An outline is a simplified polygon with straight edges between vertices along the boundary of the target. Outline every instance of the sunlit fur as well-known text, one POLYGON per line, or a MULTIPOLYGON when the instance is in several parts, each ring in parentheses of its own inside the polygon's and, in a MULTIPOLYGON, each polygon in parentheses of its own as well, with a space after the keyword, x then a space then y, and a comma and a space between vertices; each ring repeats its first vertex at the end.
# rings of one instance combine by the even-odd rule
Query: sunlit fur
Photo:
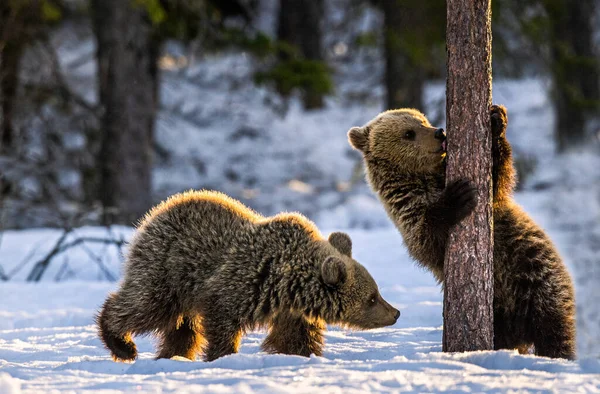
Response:
MULTIPOLYGON (((494 262, 494 313, 495 347, 525 350, 533 344, 537 355, 574 359, 575 355, 575 310, 572 280, 547 234, 515 203, 512 197, 515 181, 511 147, 506 138, 507 115, 504 106, 494 106, 491 110, 493 160, 494 262)), ((411 108, 384 112, 363 127, 352 128, 348 134, 350 144, 363 153, 366 169, 367 179, 401 234, 410 253, 418 263, 431 271, 440 283, 444 280, 444 256, 449 229, 469 214, 475 206, 476 194, 468 182, 461 180, 445 185, 444 155, 435 149, 441 142, 434 138, 434 130, 421 113, 411 108), (408 129, 414 130, 418 136, 412 141, 403 137, 408 129)))
POLYGON ((322 354, 324 323, 347 325, 364 329, 394 324, 399 312, 381 298, 376 284, 365 268, 351 258, 351 240, 345 233, 334 233, 325 240, 314 224, 302 215, 295 213, 284 213, 268 218, 262 216, 221 193, 206 191, 193 191, 173 196, 150 211, 141 222, 132 240, 127 257, 124 278, 118 291, 109 295, 97 317, 99 335, 116 360, 128 361, 137 358, 137 349, 130 336, 151 333, 160 337, 158 358, 178 356, 194 359, 201 352, 207 361, 238 351, 243 332, 259 327, 269 328, 269 333, 263 344, 264 351, 299 355, 322 354), (369 302, 374 295, 376 302, 369 302))

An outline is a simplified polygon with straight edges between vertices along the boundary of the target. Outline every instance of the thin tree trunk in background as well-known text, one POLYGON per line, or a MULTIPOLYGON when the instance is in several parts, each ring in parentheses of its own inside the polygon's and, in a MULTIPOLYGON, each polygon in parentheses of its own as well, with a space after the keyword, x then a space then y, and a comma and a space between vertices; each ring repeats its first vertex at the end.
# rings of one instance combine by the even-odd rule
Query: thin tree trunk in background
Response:
MULTIPOLYGON (((27 2, 0 1, 0 128, 0 155, 14 155, 17 150, 17 138, 14 124, 17 95, 19 83, 19 74, 21 58, 27 45, 42 32, 43 22, 39 0, 31 0, 27 2)), ((0 198, 10 194, 13 184, 0 173, 0 198)))
POLYGON ((0 152, 6 153, 12 151, 15 137, 13 118, 17 91, 19 80, 19 66, 24 48, 36 26, 40 24, 39 5, 35 0, 30 4, 22 5, 12 2, 2 1, 0 5, 0 112, 1 119, 0 130, 0 152))
POLYGON ((447 183, 460 178, 467 178, 478 188, 478 203, 474 212, 450 231, 444 265, 444 319, 443 350, 453 352, 493 349, 493 231, 492 220, 492 144, 490 118, 491 94, 491 0, 447 0, 447 48, 448 60, 447 97, 447 126, 448 142, 447 183))
MULTIPOLYGON (((0 128, 0 155, 2 155, 14 153, 15 137, 13 122, 14 106, 16 99, 19 76, 19 65, 22 52, 22 43, 15 40, 3 43, 0 48, 0 115, 1 119, 0 128)), ((0 213, 2 209, 1 199, 10 194, 12 189, 12 182, 5 178, 0 170, 0 213)))
POLYGON ((425 79, 425 70, 412 62, 401 46, 402 35, 405 30, 413 28, 416 22, 409 19, 421 16, 414 14, 419 12, 418 7, 413 7, 409 10, 402 6, 406 0, 384 0, 380 2, 384 17, 385 76, 386 94, 386 109, 393 109, 407 107, 423 109, 423 90, 425 79))
POLYGON ((92 9, 94 28, 97 39, 97 49, 99 88, 100 101, 104 109, 102 124, 101 146, 98 161, 100 171, 99 196, 104 208, 104 224, 119 223, 130 225, 139 219, 151 205, 151 165, 152 145, 157 99, 157 67, 158 43, 153 39, 151 22, 146 16, 146 11, 134 1, 124 0, 92 0, 92 9))
POLYGON ((554 93, 553 99, 557 118, 556 129, 556 135, 559 151, 563 151, 569 147, 583 143, 588 136, 589 126, 588 122, 595 116, 597 117, 600 109, 600 63, 594 51, 593 38, 594 30, 593 21, 598 0, 551 0, 545 0, 545 5, 551 21, 551 37, 552 45, 551 52, 554 93))
MULTIPOLYGON (((286 42, 297 48, 305 59, 310 60, 323 61, 322 36, 322 31, 321 22, 324 11, 324 0, 280 0, 277 35, 279 40, 286 42)), ((304 94, 303 100, 305 109, 315 109, 323 107, 323 94, 308 90, 304 94)))
POLYGON ((14 151, 16 138, 14 124, 15 105, 19 83, 19 73, 21 59, 26 48, 32 41, 45 35, 45 23, 42 4, 41 0, 28 0, 14 1, 0 0, 0 113, 1 117, 0 132, 0 151, 5 153, 14 151))
POLYGON ((18 78, 19 64, 22 52, 22 43, 15 40, 6 43, 0 52, 0 97, 1 107, 0 105, 2 119, 0 133, 1 133, 0 146, 0 152, 9 152, 13 148, 14 136, 13 115, 18 83, 18 78))

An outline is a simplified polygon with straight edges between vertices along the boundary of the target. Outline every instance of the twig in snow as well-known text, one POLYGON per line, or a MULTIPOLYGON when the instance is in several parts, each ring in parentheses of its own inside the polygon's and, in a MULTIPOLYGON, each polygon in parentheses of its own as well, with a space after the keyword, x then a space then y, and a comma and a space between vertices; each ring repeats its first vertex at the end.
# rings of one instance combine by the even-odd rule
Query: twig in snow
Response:
MULTIPOLYGON (((116 281, 115 277, 104 264, 101 257, 97 256, 92 250, 85 245, 85 243, 81 243, 81 247, 92 260, 95 261, 98 266, 106 278, 108 280, 112 282, 116 281)), ((106 252, 106 247, 104 250, 103 256, 106 252)), ((109 245, 105 243, 105 247, 107 246, 109 245)))
MULTIPOLYGON (((39 281, 52 260, 55 257, 73 247, 86 243, 95 243, 111 245, 116 245, 119 249, 127 242, 123 239, 116 239, 93 237, 80 237, 69 243, 64 243, 66 238, 72 231, 72 229, 67 229, 63 234, 54 247, 43 259, 37 262, 27 278, 27 281, 39 281)), ((96 260, 108 280, 116 280, 114 275, 109 271, 101 261, 96 260)), ((93 254, 89 256, 92 257, 93 254)))
POLYGON ((11 279, 12 278, 24 267, 28 264, 31 259, 39 249, 43 242, 41 240, 40 242, 39 242, 32 248, 25 258, 10 271, 7 275, 7 279, 11 279))
POLYGON ((61 252, 61 246, 69 234, 71 233, 72 229, 66 229, 58 240, 54 247, 46 257, 36 263, 27 278, 27 281, 39 281, 43 275, 45 271, 49 265, 53 257, 61 252))
POLYGON ((69 269, 68 264, 69 264, 69 260, 68 257, 66 257, 63 263, 59 269, 59 270, 55 276, 55 281, 60 281, 63 274, 69 269))

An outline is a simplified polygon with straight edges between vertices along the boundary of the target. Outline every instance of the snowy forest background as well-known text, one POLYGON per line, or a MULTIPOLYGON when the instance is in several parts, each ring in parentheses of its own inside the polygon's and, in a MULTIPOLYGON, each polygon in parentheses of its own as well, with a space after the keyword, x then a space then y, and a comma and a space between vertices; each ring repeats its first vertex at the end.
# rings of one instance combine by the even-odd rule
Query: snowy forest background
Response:
MULTIPOLYGON (((338 0, 295 1, 289 0, 134 0, 134 8, 119 1, 51 0, 10 0, 2 2, 0 25, 2 125, 2 228, 71 227, 89 224, 132 224, 154 203, 175 192, 190 188, 217 188, 267 214, 286 209, 298 210, 315 218, 360 205, 342 224, 369 228, 385 224, 373 215, 361 215, 362 203, 372 195, 364 188, 357 154, 343 141, 348 127, 360 125, 386 108, 411 107, 423 109, 434 124, 444 125, 445 31, 445 0, 414 1, 338 0)), ((526 180, 539 166, 541 157, 597 144, 600 93, 598 63, 599 28, 597 0, 498 0, 493 2, 493 66, 495 82, 509 81, 514 88, 496 88, 494 101, 508 106, 513 136, 535 142, 537 149, 515 139, 521 188, 531 187, 526 180), (543 90, 547 101, 538 106, 548 121, 530 118, 531 126, 523 127, 523 108, 515 102, 535 93, 530 86, 543 90)))
MULTIPOLYGON (((363 124, 385 108, 420 107, 434 125, 445 126, 445 1, 437 0, 6 0, 0 2, 0 279, 6 283, 95 280, 115 282, 119 278, 122 249, 135 221, 153 204, 173 193, 193 188, 221 190, 266 215, 283 210, 301 211, 326 230, 349 229, 361 234, 384 232, 396 251, 402 248, 400 238, 364 179, 359 155, 345 141, 348 128, 363 124)), ((513 144, 519 179, 517 200, 552 235, 577 284, 579 355, 600 356, 600 52, 600 3, 596 0, 493 0, 493 102, 506 105, 509 113, 508 140, 513 144)), ((401 272, 418 271, 403 254, 401 272)), ((18 318, 0 329, 19 327, 18 318)), ((386 244, 372 251, 385 253, 386 244)))

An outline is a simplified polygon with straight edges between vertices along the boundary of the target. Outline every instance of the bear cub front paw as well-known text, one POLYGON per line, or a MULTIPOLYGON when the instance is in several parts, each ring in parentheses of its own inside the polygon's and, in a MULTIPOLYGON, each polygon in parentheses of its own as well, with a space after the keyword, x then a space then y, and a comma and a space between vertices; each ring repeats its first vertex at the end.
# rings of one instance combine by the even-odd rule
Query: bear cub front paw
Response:
POLYGON ((506 108, 501 105, 493 105, 490 110, 490 114, 492 131, 492 136, 497 139, 503 137, 505 133, 507 126, 508 119, 507 114, 506 108))
POLYGON ((459 179, 447 185, 444 191, 444 196, 446 204, 447 213, 449 214, 452 224, 458 223, 473 211, 477 203, 477 190, 467 179, 459 179))

